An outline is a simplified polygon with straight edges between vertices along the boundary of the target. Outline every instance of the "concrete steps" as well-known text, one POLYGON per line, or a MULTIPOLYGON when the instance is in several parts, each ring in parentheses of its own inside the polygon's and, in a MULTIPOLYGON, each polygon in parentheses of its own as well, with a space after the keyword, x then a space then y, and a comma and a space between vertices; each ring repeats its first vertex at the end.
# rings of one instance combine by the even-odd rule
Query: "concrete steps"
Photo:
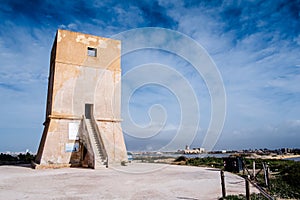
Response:
POLYGON ((101 145, 98 136, 97 137, 97 132, 94 128, 92 124, 92 120, 88 119, 86 119, 86 124, 87 128, 90 138, 91 143, 94 153, 95 160, 95 164, 94 168, 96 169, 98 168, 102 168, 106 166, 106 159, 104 156, 103 150, 101 147, 101 145))

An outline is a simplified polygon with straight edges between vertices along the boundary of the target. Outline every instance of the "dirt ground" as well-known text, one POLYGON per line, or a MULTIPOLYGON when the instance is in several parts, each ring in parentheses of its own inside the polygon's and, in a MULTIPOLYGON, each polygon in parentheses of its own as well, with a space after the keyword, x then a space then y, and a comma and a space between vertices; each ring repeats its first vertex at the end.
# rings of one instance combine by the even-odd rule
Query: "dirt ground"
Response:
MULTIPOLYGON (((191 200, 200 199, 207 200, 212 199, 217 200, 221 195, 220 172, 214 169, 199 167, 168 165, 164 164, 132 163, 127 166, 120 166, 101 169, 97 170, 77 168, 52 169, 36 170, 27 167, 15 166, 0 166, 0 199, 83 199, 159 199, 187 199, 191 200)), ((228 194, 245 194, 245 183, 242 178, 233 174, 225 172, 226 188, 228 194)), ((250 188, 251 192, 259 192, 254 188, 250 188)))

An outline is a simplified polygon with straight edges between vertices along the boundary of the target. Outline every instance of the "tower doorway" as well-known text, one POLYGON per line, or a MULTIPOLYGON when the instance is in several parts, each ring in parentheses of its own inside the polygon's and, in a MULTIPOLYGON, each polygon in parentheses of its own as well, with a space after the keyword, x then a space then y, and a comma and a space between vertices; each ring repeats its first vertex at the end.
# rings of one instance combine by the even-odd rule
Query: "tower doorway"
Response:
POLYGON ((93 110, 93 104, 85 104, 85 118, 87 119, 91 119, 92 118, 93 110))

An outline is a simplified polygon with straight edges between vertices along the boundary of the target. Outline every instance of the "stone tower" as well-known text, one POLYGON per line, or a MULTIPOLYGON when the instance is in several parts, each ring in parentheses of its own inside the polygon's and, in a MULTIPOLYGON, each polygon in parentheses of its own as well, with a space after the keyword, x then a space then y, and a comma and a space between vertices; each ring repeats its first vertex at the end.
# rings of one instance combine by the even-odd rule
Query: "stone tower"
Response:
POLYGON ((121 127, 120 111, 121 85, 121 73, 120 62, 121 42, 117 40, 63 30, 58 30, 56 36, 51 53, 46 114, 46 119, 44 123, 44 129, 37 155, 35 167, 38 168, 57 167, 80 166, 96 168, 106 167, 111 164, 119 164, 123 161, 127 161, 127 154, 121 127))

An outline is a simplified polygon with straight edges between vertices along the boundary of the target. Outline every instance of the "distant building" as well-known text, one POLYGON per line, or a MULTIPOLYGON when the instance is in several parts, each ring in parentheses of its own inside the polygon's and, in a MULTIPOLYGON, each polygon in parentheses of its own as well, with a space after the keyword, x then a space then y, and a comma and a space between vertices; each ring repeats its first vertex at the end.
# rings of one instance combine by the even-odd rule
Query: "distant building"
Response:
POLYGON ((182 152, 185 154, 198 154, 206 152, 205 151, 205 149, 203 148, 193 148, 192 150, 188 149, 186 149, 182 152))
POLYGON ((58 30, 56 36, 51 53, 46 114, 44 125, 44 129, 37 155, 35 168, 54 167, 82 166, 95 168, 104 167, 110 164, 116 164, 128 160, 126 148, 120 123, 121 73, 120 62, 121 42, 117 40, 63 30, 58 30))

